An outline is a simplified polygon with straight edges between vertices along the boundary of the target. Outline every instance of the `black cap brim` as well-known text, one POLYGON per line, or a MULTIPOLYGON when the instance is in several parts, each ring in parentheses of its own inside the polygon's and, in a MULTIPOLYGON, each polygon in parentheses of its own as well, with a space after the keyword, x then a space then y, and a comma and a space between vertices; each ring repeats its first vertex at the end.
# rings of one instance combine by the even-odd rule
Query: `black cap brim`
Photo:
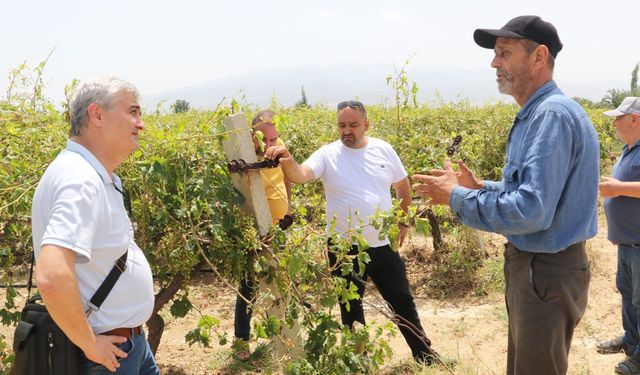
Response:
POLYGON ((476 29, 473 35, 474 41, 480 46, 484 48, 493 49, 495 46, 496 41, 498 37, 511 38, 523 39, 523 36, 511 31, 500 29, 476 29))

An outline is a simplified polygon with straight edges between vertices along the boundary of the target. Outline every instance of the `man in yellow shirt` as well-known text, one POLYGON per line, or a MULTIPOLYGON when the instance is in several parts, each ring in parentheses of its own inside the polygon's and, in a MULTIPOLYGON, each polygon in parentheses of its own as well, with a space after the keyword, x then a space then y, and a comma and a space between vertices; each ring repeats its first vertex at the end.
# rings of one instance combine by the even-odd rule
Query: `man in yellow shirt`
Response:
MULTIPOLYGON (((277 224, 284 216, 290 212, 289 207, 289 203, 291 195, 291 184, 284 174, 280 166, 273 168, 259 169, 262 179, 272 218, 274 224, 277 224)), ((256 154, 259 158, 263 158, 264 152, 269 148, 273 146, 285 146, 284 142, 279 138, 279 134, 272 120, 276 114, 270 110, 264 110, 257 113, 252 122, 252 126, 254 135, 253 138, 256 154), (262 140, 257 135, 258 131, 262 133, 262 140)))
MULTIPOLYGON (((248 360, 250 353, 248 341, 250 337, 250 323, 252 312, 251 306, 248 306, 247 301, 254 301, 256 288, 254 274, 249 271, 241 281, 238 295, 236 301, 234 319, 234 334, 235 338, 233 346, 235 359, 248 360)), ((271 214, 273 224, 277 224, 290 212, 291 184, 284 174, 280 166, 260 169, 266 196, 271 214)), ((279 137, 278 131, 272 121, 276 113, 270 110, 264 110, 257 113, 252 122, 253 138, 256 154, 259 158, 263 157, 265 150, 273 146, 284 146, 284 142, 279 137), (258 136, 258 132, 262 132, 262 137, 258 136)), ((253 263, 253 258, 248 261, 253 263)))

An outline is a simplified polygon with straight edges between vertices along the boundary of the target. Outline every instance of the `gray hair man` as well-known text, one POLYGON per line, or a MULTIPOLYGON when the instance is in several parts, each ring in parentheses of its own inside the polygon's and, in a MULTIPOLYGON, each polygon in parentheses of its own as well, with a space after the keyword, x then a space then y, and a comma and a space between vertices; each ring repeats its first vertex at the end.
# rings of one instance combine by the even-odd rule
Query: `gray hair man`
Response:
POLYGON ((596 344, 599 352, 604 354, 624 352, 628 356, 615 366, 615 372, 621 374, 640 374, 640 217, 638 213, 640 209, 640 97, 626 97, 617 109, 605 112, 606 116, 615 117, 614 124, 617 136, 624 144, 621 155, 613 168, 611 177, 603 177, 599 186, 601 195, 604 199, 604 204, 608 230, 608 239, 618 246, 618 265, 616 279, 616 285, 622 297, 622 324, 624 332, 622 336, 596 344))
POLYGON ((71 136, 66 147, 47 168, 39 183, 34 196, 32 210, 33 245, 37 264, 35 279, 49 313, 68 338, 84 352, 86 358, 85 373, 160 374, 142 328, 152 313, 154 300, 151 269, 143 253, 134 240, 133 226, 125 208, 124 192, 121 181, 113 172, 138 146, 139 132, 144 129, 137 88, 117 78, 98 77, 78 83, 70 99, 71 136), (126 252, 126 267, 99 309, 92 309, 89 301, 117 261, 126 252))

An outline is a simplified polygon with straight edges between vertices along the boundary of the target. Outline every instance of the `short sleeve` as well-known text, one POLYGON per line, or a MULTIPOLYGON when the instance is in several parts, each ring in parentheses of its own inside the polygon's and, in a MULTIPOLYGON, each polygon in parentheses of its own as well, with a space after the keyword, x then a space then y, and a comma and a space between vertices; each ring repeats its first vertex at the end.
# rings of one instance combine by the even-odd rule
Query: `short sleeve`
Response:
POLYGON ((324 146, 314 152, 303 164, 307 166, 311 169, 314 174, 314 179, 323 178, 326 168, 326 161, 325 146, 324 146))
POLYGON ((45 232, 40 246, 48 244, 67 248, 78 253, 81 257, 78 262, 90 261, 92 245, 98 225, 101 198, 99 200, 100 189, 89 181, 72 181, 65 181, 54 193, 51 213, 45 228, 45 232))
POLYGON ((388 152, 389 156, 389 160, 392 166, 393 174, 393 182, 396 183, 403 179, 407 177, 407 173, 399 157, 393 148, 393 147, 387 144, 388 152))

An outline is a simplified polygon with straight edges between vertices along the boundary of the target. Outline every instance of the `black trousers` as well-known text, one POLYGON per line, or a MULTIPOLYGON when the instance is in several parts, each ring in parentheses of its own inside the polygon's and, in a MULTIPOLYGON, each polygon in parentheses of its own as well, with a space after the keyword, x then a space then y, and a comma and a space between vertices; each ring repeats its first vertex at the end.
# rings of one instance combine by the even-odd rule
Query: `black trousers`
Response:
POLYGON ((586 309, 590 276, 589 263, 585 250, 585 241, 574 244, 556 254, 524 252, 518 249, 508 242, 505 246, 505 259, 504 270, 506 285, 506 293, 505 297, 509 319, 507 371, 507 375, 562 375, 567 373, 569 351, 574 330, 581 319, 586 309))
MULTIPOLYGON (((383 298, 391 308, 395 315, 395 322, 410 348, 413 356, 417 360, 430 362, 432 358, 429 339, 427 338, 419 318, 407 278, 405 264, 397 252, 392 250, 389 246, 373 247, 366 250, 371 260, 366 266, 362 277, 358 276, 359 270, 358 262, 354 262, 354 273, 342 277, 341 267, 336 265, 337 259, 335 254, 331 249, 330 241, 328 255, 333 277, 341 277, 354 284, 357 288, 360 299, 348 301, 350 307, 348 311, 345 304, 340 304, 341 319, 343 324, 352 327, 355 320, 365 325, 365 320, 362 299, 365 289, 365 283, 369 277, 377 288, 383 298)), ((354 245, 349 251, 349 255, 357 255, 358 247, 354 245)))
POLYGON ((243 278, 241 279, 235 305, 234 318, 234 335, 236 338, 240 338, 246 341, 250 340, 250 325, 252 317, 252 308, 246 301, 255 302, 258 287, 252 267, 253 267, 253 256, 249 255, 248 264, 251 265, 249 270, 247 270, 243 278))

